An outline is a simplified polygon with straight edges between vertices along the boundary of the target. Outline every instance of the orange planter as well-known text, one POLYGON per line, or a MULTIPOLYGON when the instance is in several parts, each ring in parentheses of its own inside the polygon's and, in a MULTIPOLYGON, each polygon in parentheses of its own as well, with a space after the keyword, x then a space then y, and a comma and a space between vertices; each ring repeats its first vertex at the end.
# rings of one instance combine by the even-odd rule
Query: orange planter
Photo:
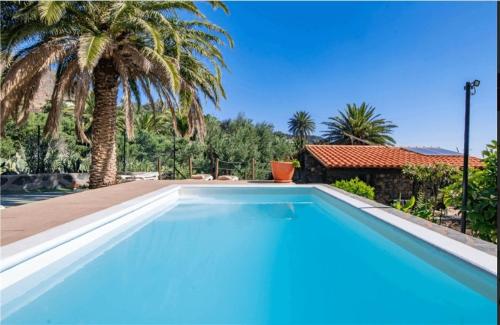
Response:
POLYGON ((287 183, 291 182, 293 177, 295 168, 291 162, 286 162, 272 161, 271 164, 273 178, 275 183, 287 183))

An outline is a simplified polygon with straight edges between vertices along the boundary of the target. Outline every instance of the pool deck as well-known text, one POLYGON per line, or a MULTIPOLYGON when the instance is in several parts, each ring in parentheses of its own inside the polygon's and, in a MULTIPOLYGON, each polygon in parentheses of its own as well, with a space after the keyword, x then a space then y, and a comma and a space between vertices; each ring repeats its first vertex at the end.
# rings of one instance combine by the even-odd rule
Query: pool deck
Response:
POLYGON ((244 184, 248 181, 205 181, 187 180, 177 181, 165 180, 155 181, 147 180, 145 181, 137 181, 124 183, 108 187, 92 190, 84 191, 13 207, 7 208, 0 211, 1 216, 0 221, 1 231, 0 246, 6 245, 79 218, 154 191, 170 185, 183 184, 244 184))

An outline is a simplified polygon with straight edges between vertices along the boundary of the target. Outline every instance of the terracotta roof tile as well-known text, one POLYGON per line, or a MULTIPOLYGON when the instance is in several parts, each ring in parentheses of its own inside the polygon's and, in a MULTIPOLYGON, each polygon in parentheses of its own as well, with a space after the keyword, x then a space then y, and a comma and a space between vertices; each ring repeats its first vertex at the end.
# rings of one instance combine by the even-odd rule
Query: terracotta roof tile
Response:
MULTIPOLYGON (((429 165, 441 163, 459 167, 463 165, 463 157, 455 155, 451 156, 424 155, 397 147, 376 146, 366 145, 307 145, 306 150, 326 167, 349 168, 401 168, 408 164, 425 165, 429 165)), ((481 167, 482 163, 480 159, 476 157, 470 157, 469 164, 472 167, 481 167)))

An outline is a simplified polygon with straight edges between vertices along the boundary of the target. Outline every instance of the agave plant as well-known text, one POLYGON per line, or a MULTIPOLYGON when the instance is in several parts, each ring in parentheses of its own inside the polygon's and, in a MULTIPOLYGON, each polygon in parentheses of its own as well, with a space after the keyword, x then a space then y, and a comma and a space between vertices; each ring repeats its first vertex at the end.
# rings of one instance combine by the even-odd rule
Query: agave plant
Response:
MULTIPOLYGON (((38 89, 43 75, 52 69, 56 69, 56 80, 51 99, 51 107, 44 131, 45 136, 57 136, 64 100, 68 95, 74 98, 74 111, 77 133, 81 141, 92 143, 92 161, 90 173, 90 187, 98 187, 116 183, 116 144, 117 96, 120 88, 123 95, 123 112, 126 132, 129 138, 133 138, 133 96, 138 103, 141 91, 145 94, 154 110, 169 109, 173 116, 180 113, 188 117, 190 134, 197 132, 202 139, 205 132, 202 107, 199 95, 204 95, 217 106, 221 97, 225 96, 221 81, 221 70, 225 66, 219 46, 227 44, 232 45, 232 41, 226 32, 206 19, 195 3, 187 1, 117 1, 113 2, 69 1, 42 1, 38 2, 13 2, 2 4, 1 49, 1 59, 0 126, 2 131, 7 119, 12 118, 21 123, 27 118, 34 95, 38 89), (94 92, 95 106, 92 114, 91 139, 88 138, 82 125, 82 114, 89 91, 94 92), (180 20, 179 10, 188 13, 192 20, 180 20), (160 105, 155 105, 155 99, 160 105)), ((228 10, 222 2, 210 2, 212 6, 228 10)))
POLYGON ((390 135, 393 129, 397 127, 392 122, 380 117, 380 115, 375 113, 375 108, 363 102, 360 106, 348 104, 344 111, 340 111, 338 116, 330 117, 328 122, 322 123, 328 127, 323 136, 327 142, 335 144, 349 144, 372 145, 376 144, 383 145, 392 145, 396 142, 390 135))

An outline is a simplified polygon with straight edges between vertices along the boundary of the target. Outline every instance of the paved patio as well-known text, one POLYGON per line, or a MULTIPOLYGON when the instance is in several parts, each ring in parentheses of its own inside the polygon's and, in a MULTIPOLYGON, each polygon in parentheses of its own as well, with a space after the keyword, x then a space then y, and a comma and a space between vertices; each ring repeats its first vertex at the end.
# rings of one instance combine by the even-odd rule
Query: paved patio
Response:
POLYGON ((208 181, 184 180, 178 181, 162 180, 160 181, 135 181, 98 189, 85 191, 52 198, 45 200, 8 208, 0 211, 1 217, 0 221, 1 229, 0 245, 5 245, 41 232, 76 219, 89 214, 99 211, 170 185, 179 184, 240 184, 249 183, 246 181, 208 181))
POLYGON ((0 200, 2 206, 5 208, 31 203, 36 201, 40 201, 52 198, 70 194, 74 194, 74 192, 70 190, 64 191, 48 191, 32 192, 10 193, 4 193, 2 192, 0 200))

